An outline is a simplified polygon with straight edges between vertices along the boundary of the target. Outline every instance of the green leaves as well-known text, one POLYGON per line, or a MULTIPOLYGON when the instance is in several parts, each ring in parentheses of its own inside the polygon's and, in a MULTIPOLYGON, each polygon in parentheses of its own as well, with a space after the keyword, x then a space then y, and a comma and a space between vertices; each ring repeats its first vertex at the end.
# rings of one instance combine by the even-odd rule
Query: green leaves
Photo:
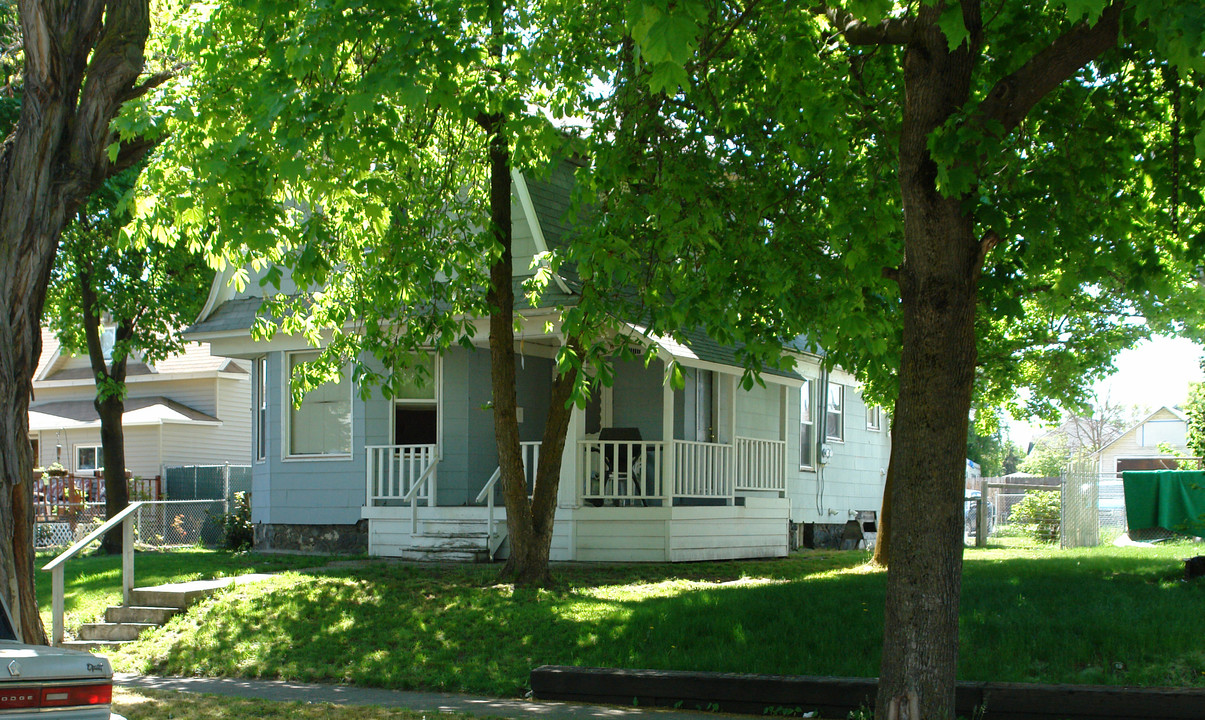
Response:
POLYGON ((939 17, 937 23, 947 39, 949 49, 953 51, 970 39, 970 35, 965 25, 961 3, 949 2, 939 17))

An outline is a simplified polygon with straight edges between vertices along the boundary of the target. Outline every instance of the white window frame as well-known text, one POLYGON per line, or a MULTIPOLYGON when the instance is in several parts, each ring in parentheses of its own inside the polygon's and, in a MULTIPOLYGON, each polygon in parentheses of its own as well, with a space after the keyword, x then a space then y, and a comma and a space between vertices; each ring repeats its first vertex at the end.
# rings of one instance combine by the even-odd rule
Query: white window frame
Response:
POLYGON ((396 438, 396 409, 398 405, 428 406, 434 404, 436 411, 436 449, 442 448, 443 407, 442 378, 442 372, 443 356, 433 351, 422 351, 432 356, 432 376, 430 381, 434 387, 434 398, 394 398, 389 412, 389 444, 393 445, 396 438))
POLYGON ((266 462, 268 453, 268 420, 267 395, 268 359, 266 354, 255 359, 254 363, 253 410, 254 440, 255 448, 255 462, 260 463, 266 462))
POLYGON ((299 355, 309 355, 316 356, 321 350, 299 350, 284 353, 281 372, 283 376, 282 393, 284 400, 281 404, 283 428, 281 446, 282 460, 287 462, 304 461, 344 460, 351 459, 355 441, 354 422, 355 393, 354 384, 351 380, 350 370, 345 368, 344 376, 348 378, 349 404, 348 418, 349 426, 348 452, 313 454, 297 454, 292 452, 292 436, 291 429, 293 409, 291 398, 291 379, 292 357, 299 355))
POLYGON ((815 396, 813 386, 813 380, 805 378, 800 388, 800 424, 799 433, 800 441, 799 464, 800 470, 814 471, 816 466, 816 441, 815 396), (809 427, 808 440, 804 441, 804 427, 809 427), (805 407, 808 411, 809 418, 804 421, 804 413, 805 407))
POLYGON ((867 429, 871 431, 882 431, 882 410, 881 406, 875 405, 867 407, 867 429))
POLYGON ((77 474, 88 472, 92 472, 103 469, 103 445, 99 444, 92 445, 78 444, 74 446, 74 468, 77 474), (92 449, 95 454, 95 467, 91 468, 85 468, 81 467, 79 452, 85 449, 92 449))
POLYGON ((827 390, 827 396, 825 400, 825 436, 826 442, 844 443, 845 439, 845 385, 829 382, 827 390), (837 435, 830 434, 829 414, 837 414, 837 435), (833 390, 836 389, 838 402, 835 410, 832 409, 833 390))

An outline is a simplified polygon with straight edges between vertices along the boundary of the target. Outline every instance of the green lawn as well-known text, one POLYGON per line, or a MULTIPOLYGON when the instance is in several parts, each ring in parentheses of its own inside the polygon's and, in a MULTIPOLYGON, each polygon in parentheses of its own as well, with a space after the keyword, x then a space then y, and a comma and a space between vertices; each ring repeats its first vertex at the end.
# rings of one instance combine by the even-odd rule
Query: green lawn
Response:
MULTIPOLYGON (((197 548, 187 548, 170 551, 139 551, 135 553, 134 573, 137 587, 262 572, 272 572, 328 564, 332 558, 323 556, 269 555, 220 551, 197 548)), ((103 555, 83 554, 70 560, 65 567, 65 626, 70 632, 87 622, 93 622, 102 616, 106 606, 121 603, 121 555, 103 555)), ((36 589, 43 622, 49 632, 51 625, 52 574, 40 569, 55 557, 58 551, 41 551, 36 556, 36 589)))
MULTIPOLYGON (((308 575, 286 572, 269 582, 240 587, 206 602, 112 658, 121 670, 189 675, 273 677, 403 688, 430 688, 512 696, 524 690, 531 667, 546 663, 620 667, 863 676, 878 674, 885 574, 864 568, 865 552, 812 552, 779 561, 637 566, 560 566, 555 571, 560 584, 554 590, 524 591, 492 583, 496 567, 421 567, 384 562, 308 575)), ((966 552, 962 614, 960 678, 977 680, 1205 686, 1205 613, 1205 582, 1183 583, 1181 558, 1205 552, 1205 547, 1184 544, 1151 548, 1106 548, 1070 551, 1019 548, 972 550, 966 552)))

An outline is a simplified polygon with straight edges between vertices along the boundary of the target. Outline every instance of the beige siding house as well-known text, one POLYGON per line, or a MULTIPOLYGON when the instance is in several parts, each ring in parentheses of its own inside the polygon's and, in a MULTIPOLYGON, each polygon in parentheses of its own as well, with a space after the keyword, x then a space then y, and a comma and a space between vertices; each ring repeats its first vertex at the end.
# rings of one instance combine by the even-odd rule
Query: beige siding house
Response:
MULTIPOLYGON (((157 477, 165 466, 203 464, 249 464, 251 457, 251 385, 247 362, 211 355, 208 343, 189 343, 183 352, 152 365, 133 360, 128 364, 127 393, 123 422, 128 470, 138 477, 157 477)), ((95 386, 87 358, 63 352, 53 333, 42 330, 43 351, 33 380, 34 393, 30 408, 30 437, 38 467, 59 463, 74 475, 90 475, 101 463, 99 419, 93 405, 95 386)))
POLYGON ((1186 417, 1177 409, 1165 406, 1152 413, 1094 454, 1098 464, 1098 471, 1103 474, 1119 473, 1124 471, 1169 469, 1176 467, 1176 458, 1189 455, 1186 443, 1186 417), (1170 446, 1175 454, 1162 451, 1160 445, 1170 446))

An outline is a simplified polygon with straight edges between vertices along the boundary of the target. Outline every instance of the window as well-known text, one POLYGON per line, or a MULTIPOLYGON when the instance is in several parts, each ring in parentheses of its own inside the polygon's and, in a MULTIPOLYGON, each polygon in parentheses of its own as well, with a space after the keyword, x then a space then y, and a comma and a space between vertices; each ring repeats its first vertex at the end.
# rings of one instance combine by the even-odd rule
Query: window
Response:
POLYGON ((1141 431, 1142 445, 1148 447, 1158 447, 1162 442, 1175 446, 1183 446, 1186 441, 1186 424, 1179 420, 1150 420, 1143 425, 1141 431))
POLYGON ((438 402, 437 395, 439 379, 436 373, 437 368, 434 354, 425 354, 415 359, 413 371, 417 376, 396 390, 394 408, 394 445, 435 445, 438 441, 438 402))
POLYGON ((814 425, 812 380, 804 380, 803 384, 800 389, 800 467, 808 469, 814 468, 815 464, 816 439, 814 425))
MULTIPOLYGON (((349 374, 344 372, 337 382, 327 382, 307 393, 299 407, 294 407, 290 402, 288 411, 289 439, 288 455, 292 456, 349 455, 351 450, 351 383, 349 374)), ((318 358, 318 352, 307 352, 288 355, 289 378, 297 367, 318 358)))
POLYGON ((102 352, 105 363, 111 363, 115 342, 116 328, 106 328, 101 331, 100 340, 102 352))
POLYGON ((100 465, 102 460, 102 453, 101 446, 94 445, 92 446, 76 446, 76 472, 90 472, 100 469, 100 465))
POLYGON ((267 421, 267 356, 262 356, 255 360, 254 371, 254 392, 255 396, 253 400, 255 430, 254 442, 255 446, 255 457, 257 461, 266 461, 268 436, 267 421))
POLYGON ((881 431, 882 427, 882 408, 876 405, 867 408, 867 429, 874 431, 881 431))
POLYGON ((844 407, 843 396, 844 386, 837 384, 830 384, 828 388, 826 418, 826 440, 844 441, 844 407))

